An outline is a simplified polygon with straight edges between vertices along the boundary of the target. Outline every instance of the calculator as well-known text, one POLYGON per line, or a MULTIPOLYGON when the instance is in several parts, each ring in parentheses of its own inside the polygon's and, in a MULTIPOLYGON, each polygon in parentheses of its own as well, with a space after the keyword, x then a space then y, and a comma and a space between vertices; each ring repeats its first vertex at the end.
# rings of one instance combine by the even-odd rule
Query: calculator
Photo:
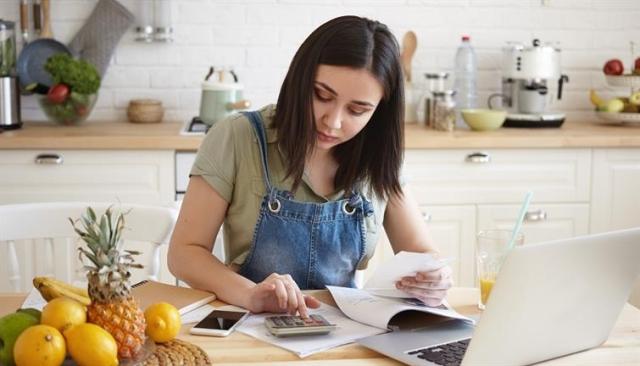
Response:
POLYGON ((336 325, 332 324, 319 314, 312 314, 309 318, 305 319, 300 316, 282 315, 284 316, 270 316, 265 319, 265 325, 270 333, 278 337, 285 337, 305 335, 324 335, 336 329, 336 325))

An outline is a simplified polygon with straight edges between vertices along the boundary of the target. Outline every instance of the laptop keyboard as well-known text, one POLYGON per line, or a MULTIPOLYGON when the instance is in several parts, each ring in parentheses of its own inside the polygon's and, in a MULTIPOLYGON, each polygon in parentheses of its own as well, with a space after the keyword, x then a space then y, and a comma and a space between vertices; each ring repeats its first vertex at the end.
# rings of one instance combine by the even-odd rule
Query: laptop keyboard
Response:
POLYGON ((461 363, 469 343, 470 339, 460 341, 431 347, 408 352, 408 354, 413 355, 419 358, 439 365, 448 366, 459 366, 461 363))

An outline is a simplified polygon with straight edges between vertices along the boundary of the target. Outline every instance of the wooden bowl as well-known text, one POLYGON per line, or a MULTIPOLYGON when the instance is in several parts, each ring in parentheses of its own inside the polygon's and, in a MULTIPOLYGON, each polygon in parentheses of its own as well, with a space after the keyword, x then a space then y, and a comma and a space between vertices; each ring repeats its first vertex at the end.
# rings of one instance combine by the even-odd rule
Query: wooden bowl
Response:
POLYGON ((153 99, 135 99, 130 101, 127 111, 127 115, 130 122, 135 123, 158 123, 162 121, 164 114, 164 109, 161 101, 153 99))

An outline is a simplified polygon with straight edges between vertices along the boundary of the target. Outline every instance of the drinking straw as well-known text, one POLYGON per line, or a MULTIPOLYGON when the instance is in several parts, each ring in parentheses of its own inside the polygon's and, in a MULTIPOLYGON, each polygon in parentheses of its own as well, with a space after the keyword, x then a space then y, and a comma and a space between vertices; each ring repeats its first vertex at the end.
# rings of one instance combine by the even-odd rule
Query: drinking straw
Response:
POLYGON ((520 210, 518 218, 508 245, 509 250, 513 248, 515 243, 516 238, 521 228, 524 218, 529 206, 532 196, 532 192, 528 191, 525 196, 525 198, 520 210))

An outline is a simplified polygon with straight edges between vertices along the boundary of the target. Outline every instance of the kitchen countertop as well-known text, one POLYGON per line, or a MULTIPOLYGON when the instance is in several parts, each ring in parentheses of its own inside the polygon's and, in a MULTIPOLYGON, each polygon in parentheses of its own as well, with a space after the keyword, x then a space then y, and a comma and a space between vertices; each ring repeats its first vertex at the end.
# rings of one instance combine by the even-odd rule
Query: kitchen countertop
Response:
MULTIPOLYGON (((5 149, 131 149, 196 151, 203 139, 202 135, 180 135, 183 122, 165 122, 157 124, 134 124, 126 122, 88 122, 79 126, 62 126, 50 123, 30 123, 26 122, 22 129, 0 132, 0 150, 5 149)), ((605 147, 640 147, 640 127, 631 126, 609 125, 591 122, 574 122, 568 121, 561 128, 539 129, 502 128, 496 131, 484 132, 476 132, 468 130, 457 130, 451 133, 431 130, 412 124, 406 125, 406 149, 488 148, 574 148, 605 147)))

